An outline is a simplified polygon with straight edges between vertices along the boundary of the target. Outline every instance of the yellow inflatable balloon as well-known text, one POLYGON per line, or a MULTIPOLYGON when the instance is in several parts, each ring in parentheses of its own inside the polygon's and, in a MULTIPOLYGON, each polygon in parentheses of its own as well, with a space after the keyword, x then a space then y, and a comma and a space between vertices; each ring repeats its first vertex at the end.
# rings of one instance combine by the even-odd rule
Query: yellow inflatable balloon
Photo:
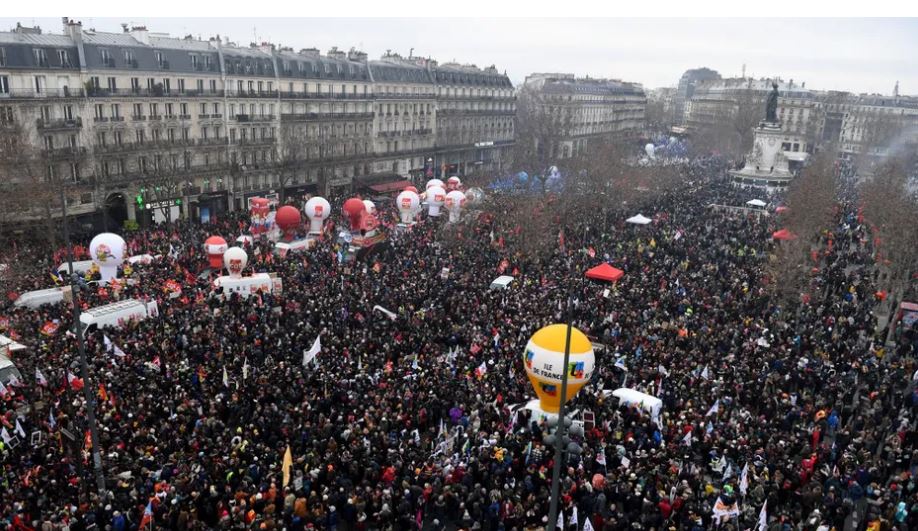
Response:
MULTIPOLYGON (((523 359, 526 372, 539 399, 540 406, 543 411, 551 413, 558 413, 560 405, 566 335, 568 326, 564 324, 553 324, 539 330, 529 339, 523 359)), ((591 343, 585 334, 574 327, 571 332, 570 355, 567 369, 568 379, 566 400, 570 401, 591 378, 595 367, 595 358, 591 343)))

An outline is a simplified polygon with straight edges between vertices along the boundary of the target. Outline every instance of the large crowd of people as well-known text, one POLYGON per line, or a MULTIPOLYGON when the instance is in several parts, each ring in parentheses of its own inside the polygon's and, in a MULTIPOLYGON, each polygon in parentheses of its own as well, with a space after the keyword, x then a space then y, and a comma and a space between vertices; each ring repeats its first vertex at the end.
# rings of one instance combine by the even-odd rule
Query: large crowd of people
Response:
MULTIPOLYGON (((79 296, 86 309, 127 297, 158 301, 160 316, 88 334, 86 346, 95 409, 106 488, 101 494, 95 482, 85 399, 70 375, 81 376, 69 303, 26 309, 3 302, 3 333, 30 347, 12 357, 24 378, 7 386, 0 405, 4 430, 16 439, 0 446, 0 529, 218 529, 422 529, 551 530, 548 513, 554 450, 543 441, 547 429, 513 407, 534 397, 521 361, 527 340, 541 326, 570 321, 596 344, 597 372, 571 404, 586 421, 580 454, 563 454, 560 506, 565 530, 755 529, 764 514, 768 529, 918 529, 918 446, 916 437, 915 346, 908 336, 892 349, 883 344, 874 313, 875 274, 868 228, 854 216, 855 204, 843 199, 835 225, 825 229, 805 302, 778 302, 767 267, 780 217, 709 205, 744 205, 753 193, 732 187, 718 158, 698 158, 684 164, 685 185, 630 205, 559 220, 550 237, 564 236, 550 256, 529 256, 518 236, 520 220, 502 216, 514 195, 492 194, 456 227, 443 231, 444 219, 425 219, 408 231, 397 231, 394 204, 377 204, 390 241, 366 261, 341 262, 340 241, 330 233, 311 251, 278 256, 267 241, 249 247, 249 271, 278 273, 284 291, 247 298, 214 296, 202 241, 215 233, 233 241, 247 226, 242 214, 199 225, 182 221, 125 234, 130 253, 159 256, 121 273, 131 281, 115 287, 87 286, 79 296), (657 419, 602 393, 624 386, 659 397, 664 405, 657 419), (605 260, 626 273, 615 285, 585 279, 585 270, 605 260), (516 277, 508 290, 490 290, 488 284, 501 272, 516 277), (638 209, 654 223, 638 227, 623 222, 638 209), (301 361, 318 336, 322 351, 305 367, 301 361), (737 509, 728 518, 714 519, 715 505, 737 509), (283 459, 290 448, 291 476, 285 486, 283 459), (181 285, 181 294, 167 292, 168 280, 181 285)), ((48 286, 61 254, 21 243, 8 259, 16 293, 48 286)))

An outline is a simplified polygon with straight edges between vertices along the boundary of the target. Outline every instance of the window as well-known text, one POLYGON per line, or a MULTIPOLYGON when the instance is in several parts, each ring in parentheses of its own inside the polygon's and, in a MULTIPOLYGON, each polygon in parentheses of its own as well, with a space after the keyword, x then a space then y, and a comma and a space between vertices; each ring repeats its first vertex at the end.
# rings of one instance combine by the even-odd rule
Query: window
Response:
POLYGON ((154 54, 155 59, 161 68, 165 66, 165 60, 162 52, 158 51, 157 50, 154 54))
POLYGON ((44 144, 45 149, 50 150, 54 149, 54 144, 53 137, 49 135, 43 138, 44 144))
POLYGON ((155 79, 153 78, 148 78, 147 81, 147 90, 152 91, 153 91, 156 85, 155 79))
POLYGON ((171 144, 175 142, 175 129, 173 128, 169 128, 167 132, 167 137, 171 144))
POLYGON ((212 93, 216 93, 217 91, 217 87, 216 80, 210 80, 210 90, 212 93))
POLYGON ((140 88, 139 78, 135 77, 131 77, 131 90, 134 92, 139 92, 140 88))
POLYGON ((166 103, 165 106, 165 112, 166 116, 174 116, 173 108, 173 104, 171 103, 166 103))
POLYGON ((212 61, 211 56, 208 55, 204 56, 204 58, 205 68, 210 69, 212 65, 212 61))
POLYGON ((67 50, 58 50, 58 55, 59 61, 62 67, 67 67, 71 66, 70 60, 69 58, 69 54, 67 50))
POLYGON ((6 55, 5 48, 0 47, 0 67, 5 67, 6 65, 6 55))
POLYGON ((178 91, 181 93, 185 93, 185 80, 183 79, 178 79, 177 82, 178 91))
POLYGON ((203 93, 204 91, 204 84, 203 80, 198 79, 200 80, 196 80, 196 89, 199 93, 203 93))
POLYGON ((171 92, 171 80, 167 78, 163 78, 163 86, 164 94, 165 92, 167 94, 171 92))
POLYGON ((116 119, 120 117, 120 104, 112 104, 111 107, 111 115, 113 119, 116 119))
POLYGON ((218 103, 214 103, 212 104, 213 114, 219 114, 220 104, 218 103))
POLYGON ((184 141, 188 141, 190 136, 190 130, 187 126, 182 129, 182 140, 184 141))
POLYGON ((139 144, 141 144, 145 142, 145 130, 141 129, 137 129, 136 131, 135 129, 135 142, 139 144))
POLYGON ((258 81, 257 84, 258 93, 262 93, 263 91, 263 83, 262 81, 258 81))
POLYGON ((237 80, 237 90, 239 93, 243 93, 244 91, 244 84, 242 80, 237 80))
POLYGON ((187 103, 180 103, 180 114, 184 115, 188 115, 188 112, 187 103))
POLYGON ((123 145, 123 136, 122 131, 118 130, 115 130, 113 134, 115 144, 119 146, 123 145))
POLYGON ((94 107, 94 113, 96 121, 100 121, 104 116, 104 106, 101 104, 96 104, 94 107))
POLYGON ((197 70, 199 70, 200 63, 199 58, 197 55, 192 54, 190 56, 192 67, 197 70))
POLYGON ((102 63, 105 66, 110 66, 110 67, 114 66, 114 61, 112 56, 110 52, 106 49, 101 49, 100 52, 102 63))
POLYGON ((136 67, 137 65, 136 59, 133 51, 129 50, 124 50, 124 57, 125 61, 129 66, 136 67))
POLYGON ((33 57, 37 66, 47 67, 48 63, 46 51, 44 49, 34 48, 33 51, 33 57))
POLYGON ((9 94, 9 81, 8 76, 0 76, 0 94, 9 94))
POLYGON ((254 82, 250 80, 247 84, 248 86, 248 91, 249 93, 253 93, 254 91, 254 82))
MULTIPOLYGON (((70 170, 71 178, 73 182, 77 182, 78 181, 80 177, 79 168, 77 164, 75 163, 70 163, 70 170)), ((91 197, 91 193, 90 196, 91 197)))
POLYGON ((135 103, 133 106, 133 117, 136 119, 142 116, 143 116, 142 106, 143 105, 139 103, 135 103))
POLYGON ((114 77, 108 77, 107 80, 108 89, 113 92, 115 92, 117 88, 116 83, 116 78, 114 77))
POLYGON ((149 114, 151 117, 159 115, 158 110, 158 103, 150 103, 149 106, 149 114))
POLYGON ((46 80, 45 76, 35 76, 35 87, 36 93, 43 93, 45 89, 46 85, 46 80))

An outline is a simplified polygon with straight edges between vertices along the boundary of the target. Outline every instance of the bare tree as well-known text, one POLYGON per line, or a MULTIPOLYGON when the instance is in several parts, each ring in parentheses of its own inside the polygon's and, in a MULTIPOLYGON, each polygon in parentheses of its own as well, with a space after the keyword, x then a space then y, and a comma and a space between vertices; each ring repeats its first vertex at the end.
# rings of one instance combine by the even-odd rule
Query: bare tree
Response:
POLYGON ((295 123, 287 123, 281 125, 279 137, 275 146, 276 153, 275 157, 279 188, 280 204, 284 203, 286 199, 286 188, 290 183, 295 182, 297 175, 302 174, 308 155, 309 143, 303 127, 295 123))
POLYGON ((774 252, 768 261, 768 271, 776 298, 790 304, 807 292, 812 281, 811 269, 820 265, 812 260, 812 253, 822 250, 822 233, 832 226, 838 194, 838 186, 834 169, 833 150, 825 150, 813 158, 800 176, 790 183, 786 198, 787 212, 781 215, 782 226, 793 234, 794 239, 777 242, 774 252))
POLYGON ((42 219, 46 232, 46 237, 51 245, 56 245, 55 215, 61 212, 60 194, 63 181, 54 162, 56 154, 51 145, 46 149, 41 149, 32 142, 29 131, 19 122, 5 122, 0 130, 0 207, 3 225, 21 225, 24 221, 42 219))
MULTIPOLYGON (((139 162, 140 167, 136 181, 146 209, 158 210, 167 221, 173 221, 171 217, 172 200, 180 196, 187 171, 185 169, 186 164, 185 155, 180 146, 175 146, 168 144, 163 144, 150 151, 139 162)), ((190 167, 190 159, 187 163, 190 167)), ((189 152, 187 156, 192 157, 189 152)))
POLYGON ((572 119, 571 108, 536 89, 524 86, 521 90, 517 102, 516 127, 516 140, 511 156, 511 167, 516 171, 524 171, 533 176, 543 176, 551 166, 560 166, 563 156, 562 142, 569 136, 572 119))
MULTIPOLYGON (((879 275, 879 287, 889 290, 890 313, 915 283, 914 275, 918 270, 918 196, 909 191, 909 178, 908 169, 914 167, 915 160, 914 151, 910 155, 890 159, 882 163, 868 180, 861 185, 861 193, 865 219, 875 230, 878 245, 876 250, 879 275)), ((889 339, 895 330, 890 326, 889 339)))

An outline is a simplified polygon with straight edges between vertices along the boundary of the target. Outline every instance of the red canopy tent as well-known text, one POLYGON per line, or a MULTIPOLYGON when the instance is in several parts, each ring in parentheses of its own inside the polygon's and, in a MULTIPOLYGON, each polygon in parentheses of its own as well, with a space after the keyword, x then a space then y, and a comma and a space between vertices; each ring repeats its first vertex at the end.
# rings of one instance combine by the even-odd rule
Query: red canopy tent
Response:
POLYGON ((585 274, 587 278, 612 282, 616 282, 622 278, 625 272, 612 266, 607 263, 603 263, 588 270, 585 274))
POLYGON ((772 238, 778 240, 793 240, 798 237, 787 229, 782 229, 773 233, 772 238))

